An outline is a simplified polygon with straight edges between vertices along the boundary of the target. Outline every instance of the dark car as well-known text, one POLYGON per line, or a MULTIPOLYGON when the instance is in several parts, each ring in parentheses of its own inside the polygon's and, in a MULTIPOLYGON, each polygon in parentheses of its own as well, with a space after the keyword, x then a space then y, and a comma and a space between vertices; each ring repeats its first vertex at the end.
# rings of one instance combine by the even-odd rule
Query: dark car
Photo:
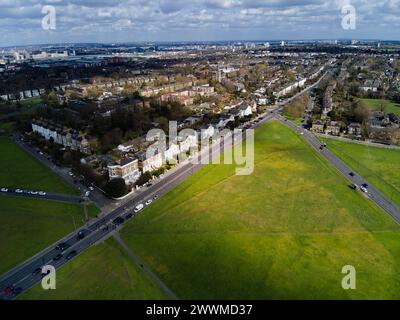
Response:
POLYGON ((70 260, 77 255, 77 251, 75 250, 74 250, 70 252, 66 257, 67 260, 70 260))
POLYGON ((85 238, 84 230, 83 232, 82 230, 78 232, 77 239, 78 241, 83 239, 84 238, 85 238))
POLYGON ((41 273, 42 272, 42 268, 39 267, 35 269, 32 273, 32 275, 37 275, 41 273))
POLYGON ((127 220, 132 218, 134 216, 132 215, 134 214, 130 213, 126 215, 126 218, 127 220))
POLYGON ((124 221, 125 220, 121 217, 119 217, 117 218, 112 222, 116 225, 121 225, 124 221))
POLYGON ((69 245, 66 243, 61 243, 56 246, 56 250, 65 251, 67 248, 68 250, 69 245))
POLYGON ((19 288, 14 288, 13 293, 12 291, 13 296, 16 296, 22 293, 23 289, 22 291, 22 288, 18 287, 19 288))
POLYGON ((349 176, 354 177, 355 175, 352 171, 351 173, 350 171, 349 176))
POLYGON ((369 185, 365 183, 361 185, 363 186, 362 187, 366 188, 366 190, 369 186, 369 185))
POLYGON ((62 253, 58 254, 53 258, 53 261, 58 261, 64 256, 61 254, 62 253))

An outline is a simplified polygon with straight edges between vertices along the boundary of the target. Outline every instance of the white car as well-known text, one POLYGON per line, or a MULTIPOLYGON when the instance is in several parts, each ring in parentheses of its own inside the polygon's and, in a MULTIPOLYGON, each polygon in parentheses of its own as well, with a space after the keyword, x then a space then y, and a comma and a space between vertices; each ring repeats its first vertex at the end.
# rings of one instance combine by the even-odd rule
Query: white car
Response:
POLYGON ((39 193, 35 191, 30 191, 30 194, 32 195, 36 195, 39 193))
POLYGON ((41 196, 45 196, 48 194, 46 192, 42 191, 41 190, 38 194, 41 196))
POLYGON ((150 205, 153 201, 154 200, 150 199, 146 202, 146 206, 150 205))
POLYGON ((8 189, 6 188, 1 188, 1 192, 8 192, 8 189))
POLYGON ((19 189, 15 190, 16 193, 23 193, 23 190, 19 189))
POLYGON ((362 191, 367 194, 368 194, 368 189, 366 187, 362 186, 360 188, 361 192, 362 191))
POLYGON ((143 204, 139 204, 134 210, 135 213, 137 213, 143 209, 144 207, 144 205, 143 204))

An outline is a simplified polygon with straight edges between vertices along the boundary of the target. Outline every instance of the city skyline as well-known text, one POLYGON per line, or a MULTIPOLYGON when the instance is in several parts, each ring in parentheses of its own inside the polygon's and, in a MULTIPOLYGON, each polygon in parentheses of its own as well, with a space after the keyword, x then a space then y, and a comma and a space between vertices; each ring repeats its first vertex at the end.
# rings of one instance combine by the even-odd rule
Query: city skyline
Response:
POLYGON ((302 0, 290 1, 283 0, 263 1, 216 0, 176 1, 165 0, 159 1, 144 1, 140 0, 122 1, 103 0, 99 1, 74 1, 52 0, 41 3, 36 0, 25 3, 21 1, 1 0, 0 25, 3 31, 0 40, 0 47, 24 45, 64 43, 104 43, 174 41, 227 41, 232 40, 245 41, 270 40, 355 39, 399 40, 398 32, 400 24, 399 14, 400 0, 389 0, 378 3, 370 1, 341 1, 302 0), (342 24, 343 17, 342 8, 350 4, 355 8, 356 18, 355 29, 343 29, 342 24), (56 27, 49 30, 43 29, 42 22, 48 11, 42 11, 44 6, 52 6, 56 13, 56 27))

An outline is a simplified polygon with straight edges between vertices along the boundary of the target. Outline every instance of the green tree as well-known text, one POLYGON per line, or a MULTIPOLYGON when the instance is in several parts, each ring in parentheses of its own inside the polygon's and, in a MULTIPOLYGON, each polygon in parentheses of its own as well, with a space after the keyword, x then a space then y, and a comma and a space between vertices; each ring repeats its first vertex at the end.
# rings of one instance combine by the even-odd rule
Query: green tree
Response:
POLYGON ((105 185, 105 189, 104 191, 111 197, 115 198, 119 198, 127 194, 128 190, 124 180, 121 178, 116 178, 111 180, 105 185))

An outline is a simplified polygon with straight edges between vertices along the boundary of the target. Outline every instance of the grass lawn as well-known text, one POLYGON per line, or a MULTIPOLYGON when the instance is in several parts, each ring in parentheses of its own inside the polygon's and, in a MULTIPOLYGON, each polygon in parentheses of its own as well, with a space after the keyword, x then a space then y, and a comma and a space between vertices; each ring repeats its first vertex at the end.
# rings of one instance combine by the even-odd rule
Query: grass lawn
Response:
POLYGON ((77 259, 63 267, 57 274, 57 289, 53 291, 44 291, 40 285, 36 286, 22 296, 21 299, 30 300, 87 300, 91 299, 96 300, 110 300, 114 299, 125 300, 140 300, 167 299, 163 292, 144 271, 137 266, 114 239, 109 239, 103 244, 93 247, 77 259))
POLYGON ((332 139, 325 138, 321 139, 328 144, 330 150, 347 163, 356 171, 378 188, 390 198, 395 201, 400 205, 400 150, 393 150, 384 148, 374 147, 348 142, 339 141, 332 139))
POLYGON ((201 170, 157 202, 145 210, 122 230, 122 238, 181 299, 356 299, 371 298, 384 299, 400 298, 400 228, 390 217, 361 194, 350 190, 348 181, 342 176, 298 135, 281 123, 271 122, 256 131, 256 161, 254 174, 247 176, 235 176, 235 166, 223 165, 210 165, 201 170), (344 265, 353 265, 357 271, 357 290, 346 291, 341 288, 342 275, 341 270, 344 265))
MULTIPOLYGON (((27 199, 14 197, 0 196, 0 275, 44 249, 48 246, 67 235, 75 230, 74 221, 77 228, 83 224, 84 212, 82 205, 61 203, 49 201, 27 199)), ((89 208, 89 213, 92 217, 98 214, 98 209, 92 205, 89 208)))
POLYGON ((387 105, 387 107, 385 111, 386 114, 394 113, 395 114, 399 114, 400 116, 400 103, 393 102, 388 100, 372 99, 362 99, 362 100, 371 110, 376 111, 380 111, 381 109, 382 102, 387 105))
POLYGON ((63 181, 63 180, 53 173, 48 168, 32 157, 7 137, 3 135, 0 135, 0 151, 1 149, 0 165, 3 170, 0 170, 0 186, 11 188, 18 188, 38 190, 66 194, 80 194, 77 190, 63 181))

